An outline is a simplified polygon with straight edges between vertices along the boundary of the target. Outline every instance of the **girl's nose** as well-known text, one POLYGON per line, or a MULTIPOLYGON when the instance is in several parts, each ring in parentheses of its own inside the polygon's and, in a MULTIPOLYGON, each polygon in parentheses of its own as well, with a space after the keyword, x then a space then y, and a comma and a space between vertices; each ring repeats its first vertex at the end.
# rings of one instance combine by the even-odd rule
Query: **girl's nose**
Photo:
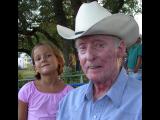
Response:
POLYGON ((45 54, 43 57, 42 55, 42 62, 45 62, 47 57, 46 56, 45 54))

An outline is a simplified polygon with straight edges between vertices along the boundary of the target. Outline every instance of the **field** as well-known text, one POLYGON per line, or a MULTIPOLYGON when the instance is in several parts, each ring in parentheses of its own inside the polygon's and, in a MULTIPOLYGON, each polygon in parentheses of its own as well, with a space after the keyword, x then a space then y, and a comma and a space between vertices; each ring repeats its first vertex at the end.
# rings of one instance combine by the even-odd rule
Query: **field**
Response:
POLYGON ((18 70, 18 78, 19 80, 24 79, 34 78, 35 72, 34 70, 29 70, 25 69, 27 70, 18 70))

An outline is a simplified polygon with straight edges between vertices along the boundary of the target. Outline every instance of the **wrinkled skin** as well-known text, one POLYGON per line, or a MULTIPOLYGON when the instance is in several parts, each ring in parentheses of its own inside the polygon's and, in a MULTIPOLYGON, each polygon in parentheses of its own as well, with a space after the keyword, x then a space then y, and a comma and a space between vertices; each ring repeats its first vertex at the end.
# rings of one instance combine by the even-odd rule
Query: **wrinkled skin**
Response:
POLYGON ((76 47, 78 51, 79 61, 80 59, 80 64, 84 73, 85 73, 88 79, 93 81, 95 83, 104 83, 107 81, 112 80, 110 81, 114 80, 119 72, 120 67, 119 58, 122 58, 125 54, 125 46, 123 41, 121 41, 119 42, 119 46, 116 47, 116 43, 113 38, 114 37, 103 35, 96 35, 92 36, 88 36, 80 38, 76 40, 76 47))

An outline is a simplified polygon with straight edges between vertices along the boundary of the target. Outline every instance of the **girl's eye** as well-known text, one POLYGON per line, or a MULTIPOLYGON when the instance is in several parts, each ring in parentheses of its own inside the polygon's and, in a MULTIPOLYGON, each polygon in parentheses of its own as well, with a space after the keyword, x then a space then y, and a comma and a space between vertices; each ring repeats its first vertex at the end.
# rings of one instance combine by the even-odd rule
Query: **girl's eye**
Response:
POLYGON ((36 60, 34 61, 39 61, 40 59, 40 57, 38 57, 34 59, 36 60))
POLYGON ((49 54, 46 56, 49 57, 53 55, 49 54))

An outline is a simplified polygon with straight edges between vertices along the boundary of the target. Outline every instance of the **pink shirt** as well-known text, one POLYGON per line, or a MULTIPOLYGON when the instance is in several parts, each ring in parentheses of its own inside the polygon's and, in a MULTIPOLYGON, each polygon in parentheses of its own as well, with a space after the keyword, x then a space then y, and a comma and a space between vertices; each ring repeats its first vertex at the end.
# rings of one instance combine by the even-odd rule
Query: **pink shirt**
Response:
POLYGON ((57 93, 44 93, 37 90, 36 86, 35 86, 33 81, 26 83, 20 90, 18 94, 18 99, 26 103, 28 103, 28 120, 56 120, 56 113, 58 109, 58 106, 60 101, 69 91, 73 89, 73 87, 66 85, 64 89, 61 91, 57 93))

